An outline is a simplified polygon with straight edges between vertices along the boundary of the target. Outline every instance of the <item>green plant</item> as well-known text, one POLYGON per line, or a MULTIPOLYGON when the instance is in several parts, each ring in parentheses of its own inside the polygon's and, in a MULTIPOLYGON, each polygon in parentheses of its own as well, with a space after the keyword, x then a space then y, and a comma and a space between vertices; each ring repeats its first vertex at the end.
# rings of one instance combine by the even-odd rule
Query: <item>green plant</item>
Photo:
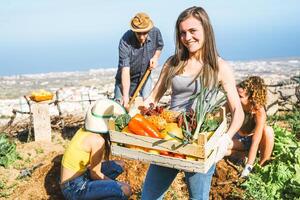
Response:
POLYGON ((0 180, 0 197, 4 197, 5 198, 9 197, 12 193, 14 189, 17 185, 17 183, 16 182, 10 185, 7 185, 7 180, 0 180))
POLYGON ((268 121, 272 124, 275 124, 280 121, 284 121, 288 123, 289 128, 291 131, 291 132, 295 133, 297 138, 300 139, 300 108, 298 107, 293 107, 293 109, 292 111, 287 113, 283 115, 275 115, 270 117, 268 121))
POLYGON ((44 153, 44 150, 41 148, 35 148, 35 150, 36 154, 40 154, 44 153))
POLYGON ((4 166, 6 168, 13 163, 18 159, 20 159, 20 157, 18 153, 16 151, 16 144, 8 139, 8 138, 5 133, 1 133, 0 136, 0 166, 4 166))
POLYGON ((299 199, 300 193, 300 144, 295 137, 295 133, 290 132, 278 126, 274 126, 275 138, 275 144, 273 154, 275 158, 271 163, 263 167, 256 165, 254 168, 254 173, 251 173, 248 180, 242 184, 242 187, 245 188, 246 194, 245 192, 246 199, 260 199, 264 200, 281 199, 299 199))

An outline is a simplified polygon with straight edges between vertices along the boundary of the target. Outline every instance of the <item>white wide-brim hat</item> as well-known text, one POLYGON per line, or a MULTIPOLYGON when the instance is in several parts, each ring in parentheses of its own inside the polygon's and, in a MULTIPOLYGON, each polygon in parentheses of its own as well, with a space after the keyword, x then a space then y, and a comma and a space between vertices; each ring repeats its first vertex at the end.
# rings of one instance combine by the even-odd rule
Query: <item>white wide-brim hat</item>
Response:
POLYGON ((127 113, 124 107, 118 103, 112 100, 108 99, 100 99, 102 100, 98 100, 92 105, 91 105, 86 114, 85 123, 85 129, 92 132, 99 133, 107 133, 109 132, 109 128, 108 123, 109 125, 109 119, 114 116, 116 116, 127 113))

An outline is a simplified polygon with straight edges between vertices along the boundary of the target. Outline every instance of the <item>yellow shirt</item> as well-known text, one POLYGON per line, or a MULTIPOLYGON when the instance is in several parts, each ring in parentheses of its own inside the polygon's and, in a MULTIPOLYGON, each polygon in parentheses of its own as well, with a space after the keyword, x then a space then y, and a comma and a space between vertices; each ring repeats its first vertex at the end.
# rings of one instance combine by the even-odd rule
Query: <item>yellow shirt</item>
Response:
POLYGON ((86 171, 86 168, 89 163, 90 159, 90 152, 87 152, 81 148, 83 139, 87 137, 91 133, 81 128, 76 133, 73 137, 69 145, 65 151, 62 161, 62 165, 66 168, 69 169, 74 172, 81 172, 86 171))

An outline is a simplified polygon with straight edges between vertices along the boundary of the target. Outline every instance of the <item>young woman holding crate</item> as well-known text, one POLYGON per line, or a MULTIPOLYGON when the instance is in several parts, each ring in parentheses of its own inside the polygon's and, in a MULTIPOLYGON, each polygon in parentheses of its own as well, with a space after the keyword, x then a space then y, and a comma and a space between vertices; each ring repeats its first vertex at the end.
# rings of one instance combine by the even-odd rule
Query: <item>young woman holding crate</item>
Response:
MULTIPOLYGON (((199 92, 199 77, 206 87, 213 87, 221 84, 224 90, 227 94, 227 99, 232 115, 232 120, 228 130, 220 139, 219 148, 216 158, 216 162, 222 159, 232 141, 231 139, 240 127, 242 123, 244 116, 242 108, 236 88, 234 76, 232 70, 226 62, 218 56, 212 27, 207 14, 203 8, 199 7, 192 7, 183 11, 179 16, 177 20, 175 29, 176 33, 176 45, 175 54, 168 59, 164 65, 158 81, 155 86, 150 95, 145 101, 145 105, 152 102, 156 105, 168 88, 171 87, 172 93, 170 106, 172 110, 183 111, 190 109, 194 102, 189 98, 194 94, 199 92)), ((165 193, 175 178, 179 170, 168 168, 151 164, 146 177, 142 192, 142 200, 148 200, 163 199, 165 193)), ((185 172, 185 176, 190 196, 190 199, 209 199, 209 195, 211 179, 215 169, 215 163, 206 174, 185 172)))

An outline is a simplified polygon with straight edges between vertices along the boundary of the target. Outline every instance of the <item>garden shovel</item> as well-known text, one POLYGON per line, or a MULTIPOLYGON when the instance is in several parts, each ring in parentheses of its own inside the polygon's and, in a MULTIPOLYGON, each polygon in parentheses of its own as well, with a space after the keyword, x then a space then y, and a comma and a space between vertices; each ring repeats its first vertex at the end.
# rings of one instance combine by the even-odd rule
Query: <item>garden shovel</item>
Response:
POLYGON ((151 72, 152 71, 148 68, 143 76, 142 80, 141 80, 136 89, 134 93, 129 102, 128 106, 127 110, 128 108, 128 112, 129 111, 131 107, 135 100, 135 99, 139 93, 144 84, 151 72))

